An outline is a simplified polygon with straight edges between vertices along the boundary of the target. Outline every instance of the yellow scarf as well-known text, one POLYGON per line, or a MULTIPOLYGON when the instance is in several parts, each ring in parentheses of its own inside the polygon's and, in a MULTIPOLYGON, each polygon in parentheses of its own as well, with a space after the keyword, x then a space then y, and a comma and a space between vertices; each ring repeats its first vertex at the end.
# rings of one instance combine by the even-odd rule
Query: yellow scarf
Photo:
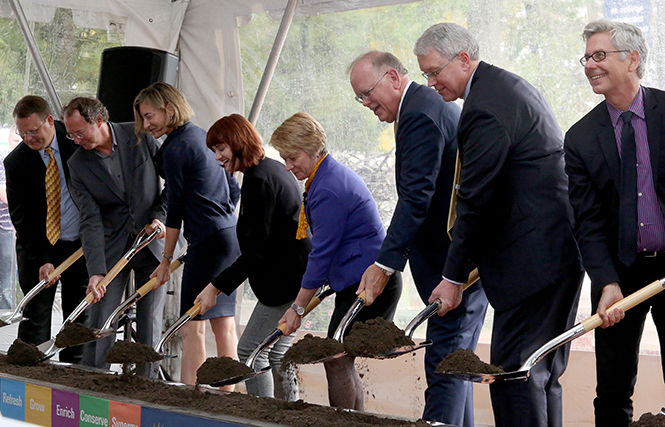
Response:
MULTIPOLYGON (((305 212, 305 204, 304 206, 305 199, 303 200, 299 214, 298 226, 296 234, 296 239, 299 240, 303 239, 307 237, 307 233, 308 223, 305 212)), ((322 161, 327 157, 328 153, 327 153, 318 161, 306 180, 305 187, 305 194, 304 199, 306 197, 314 177, 322 161)))

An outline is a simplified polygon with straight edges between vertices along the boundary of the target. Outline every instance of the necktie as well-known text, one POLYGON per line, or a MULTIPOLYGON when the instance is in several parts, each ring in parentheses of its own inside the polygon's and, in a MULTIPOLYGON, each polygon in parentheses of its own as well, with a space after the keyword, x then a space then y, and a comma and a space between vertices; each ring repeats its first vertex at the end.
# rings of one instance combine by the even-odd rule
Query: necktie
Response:
POLYGON ((51 148, 47 147, 45 150, 49 157, 49 161, 46 169, 45 180, 45 189, 47 206, 46 225, 46 237, 53 246, 57 242, 60 237, 60 181, 58 167, 51 148))
POLYGON ((633 112, 627 111, 621 114, 623 121, 623 126, 621 132, 621 166, 620 189, 619 224, 619 248, 618 255, 621 262, 627 266, 631 265, 634 261, 636 257, 637 247, 637 163, 634 130, 631 123, 633 112))
POLYGON ((456 157, 455 172, 449 210, 448 222, 448 226, 447 228, 449 237, 452 239, 452 229, 454 225, 456 218, 456 205, 457 193, 459 189, 461 170, 461 166, 459 154, 459 149, 458 149, 456 157))

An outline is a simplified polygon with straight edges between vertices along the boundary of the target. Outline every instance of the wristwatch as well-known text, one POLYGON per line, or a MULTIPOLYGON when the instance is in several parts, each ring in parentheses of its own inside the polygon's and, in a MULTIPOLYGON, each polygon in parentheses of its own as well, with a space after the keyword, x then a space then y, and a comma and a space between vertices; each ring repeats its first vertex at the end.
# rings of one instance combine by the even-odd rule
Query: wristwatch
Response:
POLYGON ((297 315, 302 316, 305 314, 306 308, 298 305, 295 302, 291 304, 291 308, 295 311, 297 315))

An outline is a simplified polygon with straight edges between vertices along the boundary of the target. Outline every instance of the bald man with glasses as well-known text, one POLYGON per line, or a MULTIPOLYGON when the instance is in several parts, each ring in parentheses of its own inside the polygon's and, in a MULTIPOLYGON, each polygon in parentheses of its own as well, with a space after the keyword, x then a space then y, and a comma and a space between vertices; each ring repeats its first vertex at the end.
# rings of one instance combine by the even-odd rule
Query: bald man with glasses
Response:
MULTIPOLYGON (((47 101, 39 96, 27 95, 16 104, 13 113, 16 126, 16 132, 22 141, 4 160, 7 196, 11 220, 16 231, 16 250, 20 285, 24 294, 42 280, 70 255, 81 247, 79 236, 79 212, 70 195, 68 160, 78 147, 66 137, 65 125, 53 118, 47 101), (46 188, 49 183, 47 179, 49 164, 54 173, 50 176, 54 181, 51 188, 56 197, 55 203, 51 205, 54 224, 49 233, 46 226, 49 208, 46 188)), ((18 337, 26 342, 37 345, 51 339, 51 316, 56 289, 55 279, 48 288, 37 294, 25 308, 24 318, 19 325, 18 337)), ((65 319, 84 298, 88 280, 84 259, 80 258, 60 276, 63 314, 65 319)), ((58 354, 61 361, 79 364, 82 357, 82 345, 64 349, 58 354)), ((78 321, 84 321, 87 315, 83 312, 78 321)))

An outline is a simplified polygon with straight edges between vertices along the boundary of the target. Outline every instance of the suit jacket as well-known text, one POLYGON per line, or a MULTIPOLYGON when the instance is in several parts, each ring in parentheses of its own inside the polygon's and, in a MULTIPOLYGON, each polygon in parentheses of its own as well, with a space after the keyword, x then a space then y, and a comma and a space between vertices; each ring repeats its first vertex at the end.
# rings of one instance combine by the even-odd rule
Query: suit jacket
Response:
MULTIPOLYGON (((9 209, 12 222, 16 231, 16 244, 18 255, 29 257, 43 263, 51 262, 50 255, 53 246, 47 241, 45 229, 47 206, 45 192, 45 177, 46 167, 38 152, 31 149, 22 141, 4 160, 6 175, 6 185, 9 209)), ((62 164, 57 166, 62 167, 71 193, 71 186, 69 182, 70 172, 66 162, 78 147, 70 140, 66 138, 66 130, 61 122, 55 120, 55 128, 62 164)))
MULTIPOLYGON (((133 123, 109 123, 118 144, 117 148, 122 170, 125 192, 118 187, 95 151, 80 149, 68 161, 71 177, 71 194, 80 211, 80 232, 89 275, 104 274, 116 263, 127 249, 135 235, 155 218, 164 221, 165 215, 164 200, 160 193, 161 185, 152 159, 158 148, 155 139, 147 137, 137 144, 133 123)), ((163 248, 163 239, 153 241, 149 248, 157 259, 161 259, 163 248)))
POLYGON ((396 154, 395 170, 398 199, 387 234, 377 258, 379 263, 402 271, 414 248, 417 252, 417 257, 411 260, 411 269, 416 285, 425 301, 430 296, 432 289, 441 281, 441 275, 450 241, 446 228, 455 168, 457 144, 457 127, 461 110, 456 104, 443 101, 439 94, 431 88, 412 82, 408 88, 401 105, 396 136, 396 154))
POLYGON ((329 155, 321 162, 310 187, 305 202, 305 211, 312 234, 312 246, 302 284, 302 288, 315 289, 327 283, 337 292, 359 282, 365 270, 375 259, 385 235, 376 204, 363 180, 347 166, 338 162, 329 155))
POLYGON ((301 190, 292 174, 278 161, 265 157, 256 165, 246 169, 243 174, 240 209, 237 227, 237 236, 242 254, 237 260, 212 282, 219 289, 229 294, 248 279, 251 287, 258 300, 268 306, 282 305, 296 298, 306 266, 311 243, 308 238, 299 240, 295 238, 302 199, 301 190))
MULTIPOLYGON (((606 102, 603 101, 569 129, 565 137, 566 171, 569 176, 569 186, 570 200, 575 212, 576 223, 575 228, 576 236, 579 243, 586 269, 591 279, 593 292, 599 293, 606 284, 620 281, 616 266, 621 264, 618 260, 620 159, 613 129, 606 102)), ((644 107, 653 180, 661 212, 665 217, 665 134, 663 125, 665 118, 665 92, 651 88, 644 88, 644 107)))
POLYGON ((464 282, 473 265, 477 264, 488 299, 495 309, 501 310, 509 308, 550 285, 556 285, 574 271, 577 275, 581 270, 578 250, 573 236, 572 215, 567 196, 567 178, 564 171, 562 134, 552 112, 541 94, 521 77, 480 61, 476 70, 461 115, 458 140, 462 164, 460 189, 458 193, 457 216, 444 273, 448 279, 464 282))

